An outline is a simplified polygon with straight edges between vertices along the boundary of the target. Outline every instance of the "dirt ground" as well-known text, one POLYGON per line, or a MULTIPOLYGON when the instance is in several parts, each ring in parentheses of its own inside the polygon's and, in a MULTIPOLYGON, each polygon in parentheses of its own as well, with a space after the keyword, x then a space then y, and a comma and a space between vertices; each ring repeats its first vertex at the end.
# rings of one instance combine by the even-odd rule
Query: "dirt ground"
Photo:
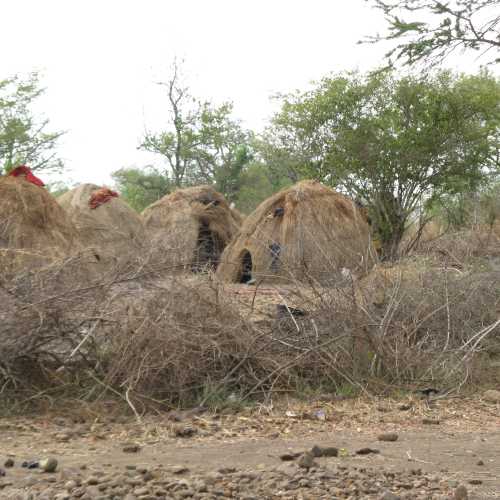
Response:
POLYGON ((0 478, 0 498, 53 498, 58 500, 76 498, 263 498, 453 498, 457 487, 464 484, 471 499, 500 498, 500 405, 482 401, 480 397, 467 399, 435 399, 413 397, 397 400, 340 400, 324 398, 313 402, 283 401, 278 405, 261 405, 236 412, 180 411, 139 419, 117 415, 111 404, 108 409, 77 406, 40 417, 0 420, 1 443, 0 458, 5 476, 0 478), (408 487, 401 482, 384 483, 377 479, 367 491, 345 490, 337 486, 334 494, 325 471, 357 478, 356 474, 399 474, 421 476, 421 494, 398 493, 408 487), (168 493, 167 479, 162 483, 166 490, 156 494, 127 479, 135 490, 120 490, 117 484, 115 494, 93 482, 93 475, 111 477, 129 471, 155 472, 161 470, 176 481, 168 483, 173 490, 168 493), (280 457, 309 450, 315 445, 338 448, 338 456, 315 458, 312 468, 299 468, 300 457, 286 462, 280 457), (58 470, 53 474, 43 473, 38 468, 30 470, 21 466, 22 462, 41 459, 52 456, 58 460, 58 470), (269 488, 253 495, 238 493, 236 483, 251 482, 250 472, 269 488), (209 478, 216 484, 226 484, 225 489, 201 488, 197 494, 191 486, 209 478), (377 438, 383 433, 397 433, 397 441, 382 441, 377 438), (275 482, 276 474, 286 474, 291 483, 275 482), (379 453, 355 454, 362 448, 376 449, 379 453), (398 496, 382 496, 390 485, 398 496), (14 459, 14 467, 5 468, 2 464, 9 458, 14 459), (296 483, 292 473, 301 474, 296 483))

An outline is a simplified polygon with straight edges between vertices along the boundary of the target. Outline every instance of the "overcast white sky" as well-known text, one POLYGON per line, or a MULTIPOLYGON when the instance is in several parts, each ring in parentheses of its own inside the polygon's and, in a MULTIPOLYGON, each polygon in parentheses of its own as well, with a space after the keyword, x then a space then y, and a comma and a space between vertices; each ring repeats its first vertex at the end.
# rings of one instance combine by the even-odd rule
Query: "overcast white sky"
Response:
POLYGON ((384 30, 384 21, 380 13, 370 8, 363 0, 136 0, 2 0, 0 78, 40 69, 47 92, 41 104, 53 130, 68 130, 61 143, 60 152, 76 181, 110 183, 110 172, 125 166, 142 166, 152 162, 152 156, 136 150, 144 129, 160 130, 166 113, 166 102, 155 82, 167 78, 169 65, 175 56, 186 59, 187 80, 195 96, 216 101, 232 100, 235 105, 235 115, 248 127, 260 129, 272 113, 271 94, 300 88, 332 71, 358 68, 365 70, 381 64, 385 49, 381 46, 357 45, 357 41, 369 34, 384 30))

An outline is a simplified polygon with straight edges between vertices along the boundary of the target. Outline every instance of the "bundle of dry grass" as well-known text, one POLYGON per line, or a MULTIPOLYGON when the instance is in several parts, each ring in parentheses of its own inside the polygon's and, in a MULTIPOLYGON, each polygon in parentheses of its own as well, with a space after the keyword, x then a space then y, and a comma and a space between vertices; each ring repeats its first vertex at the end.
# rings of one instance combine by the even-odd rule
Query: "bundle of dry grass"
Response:
POLYGON ((26 181, 21 178, 9 177, 2 177, 0 181, 0 270, 3 277, 13 273, 39 266, 65 256, 79 248, 77 231, 62 208, 57 203, 47 190, 26 181))
POLYGON ((151 261, 154 265, 174 269, 189 269, 196 271, 216 268, 223 250, 238 230, 240 221, 240 216, 230 208, 224 197, 210 186, 199 186, 179 190, 161 199, 145 209, 142 214, 147 231, 152 243, 151 261))
POLYGON ((476 226, 476 227, 447 232, 429 241, 423 241, 413 247, 409 255, 423 256, 442 266, 454 267, 458 269, 462 269, 471 263, 478 262, 478 258, 487 261, 496 261, 500 256, 500 238, 491 227, 485 226, 476 226))
POLYGON ((473 260, 462 266, 452 266, 450 262, 442 262, 431 255, 408 257, 394 264, 377 266, 357 284, 357 302, 367 314, 371 327, 362 327, 359 331, 368 333, 363 339, 371 358, 375 352, 385 369, 396 378, 405 372, 408 379, 423 377, 437 377, 441 384, 460 381, 461 377, 468 378, 473 367, 472 362, 474 356, 480 364, 476 376, 480 376, 482 369, 488 369, 489 356, 498 351, 500 339, 500 326, 498 316, 500 305, 499 271, 493 262, 488 266, 480 259, 473 260))
POLYGON ((227 282, 248 282, 254 279, 303 279, 308 277, 323 282, 336 282, 336 272, 347 267, 352 273, 370 268, 375 253, 371 247, 369 226, 352 201, 346 197, 314 181, 302 181, 292 187, 278 193, 262 203, 245 221, 238 236, 226 249, 222 257, 218 273, 220 279, 227 282))
POLYGON ((139 254, 145 243, 145 230, 140 216, 130 207, 118 197, 113 198, 94 209, 90 208, 89 201, 93 193, 101 188, 95 184, 83 184, 57 198, 58 202, 64 209, 76 227, 83 245, 87 247, 93 247, 100 257, 114 261, 121 262, 139 254))

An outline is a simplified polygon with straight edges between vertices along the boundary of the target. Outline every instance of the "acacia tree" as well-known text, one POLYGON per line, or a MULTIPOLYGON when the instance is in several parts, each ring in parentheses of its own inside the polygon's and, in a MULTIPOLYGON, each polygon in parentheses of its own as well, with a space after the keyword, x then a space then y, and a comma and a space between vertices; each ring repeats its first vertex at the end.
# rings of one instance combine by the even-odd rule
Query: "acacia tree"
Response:
POLYGON ((32 112, 33 103, 43 94, 44 89, 40 88, 37 73, 32 73, 25 79, 15 76, 11 78, 0 80, 0 174, 11 169, 18 164, 26 163, 34 170, 56 170, 62 168, 62 163, 57 154, 56 150, 57 142, 64 132, 47 132, 49 120, 42 116, 37 116, 32 112))
POLYGON ((366 204, 375 229, 381 241, 384 255, 389 258, 395 255, 410 216, 424 199, 458 191, 479 184, 487 171, 498 166, 500 110, 500 82, 486 73, 476 76, 455 76, 445 71, 434 76, 397 78, 390 71, 366 76, 354 73, 322 79, 313 90, 284 96, 281 110, 274 118, 272 127, 268 132, 268 140, 273 142, 275 148, 297 158, 299 176, 317 179, 347 193, 366 204))
POLYGON ((438 64, 451 53, 460 48, 473 50, 487 55, 490 63, 500 63, 500 17, 498 0, 367 0, 383 12, 389 25, 387 34, 367 38, 371 42, 386 40, 400 42, 386 54, 391 65, 395 60, 407 65, 423 61, 438 64))
POLYGON ((174 62, 171 77, 167 82, 159 84, 166 88, 169 105, 169 123, 166 130, 156 133, 147 132, 138 148, 161 155, 167 161, 167 168, 164 173, 176 187, 202 182, 216 185, 224 194, 231 195, 234 190, 234 185, 241 170, 251 158, 249 147, 250 135, 231 117, 233 109, 232 103, 224 103, 217 107, 206 101, 202 102, 193 98, 188 89, 182 82, 179 65, 174 62))

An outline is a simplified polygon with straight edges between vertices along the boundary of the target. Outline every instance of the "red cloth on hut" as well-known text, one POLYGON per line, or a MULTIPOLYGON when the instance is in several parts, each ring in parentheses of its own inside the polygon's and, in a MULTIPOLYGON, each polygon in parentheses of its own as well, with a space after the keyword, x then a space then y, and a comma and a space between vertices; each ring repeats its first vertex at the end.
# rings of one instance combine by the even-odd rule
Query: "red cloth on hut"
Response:
POLYGON ((41 187, 45 186, 44 182, 33 174, 31 170, 25 165, 21 165, 12 170, 8 175, 15 177, 23 177, 27 181, 31 183, 41 187))
POLYGON ((112 199, 113 197, 117 197, 119 196, 117 192, 113 191, 108 188, 103 187, 97 190, 92 193, 89 201, 89 205, 91 209, 96 209, 96 208, 112 199))

